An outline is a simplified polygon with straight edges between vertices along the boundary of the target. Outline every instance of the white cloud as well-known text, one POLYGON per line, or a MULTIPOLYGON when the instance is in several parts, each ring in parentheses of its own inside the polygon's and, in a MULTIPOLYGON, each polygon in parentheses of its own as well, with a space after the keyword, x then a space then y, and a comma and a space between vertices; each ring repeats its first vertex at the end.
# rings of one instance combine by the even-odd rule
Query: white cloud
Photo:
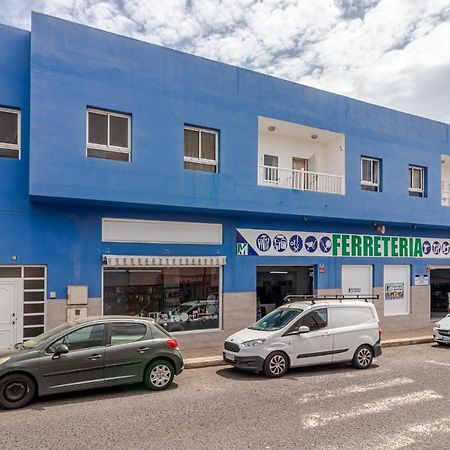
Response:
POLYGON ((178 49, 220 61, 237 65, 367 101, 444 121, 450 123, 450 91, 447 80, 450 69, 450 53, 447 48, 450 37, 450 0, 292 0, 0 0, 0 22, 24 28, 30 28, 30 11, 35 10, 110 31, 178 49))

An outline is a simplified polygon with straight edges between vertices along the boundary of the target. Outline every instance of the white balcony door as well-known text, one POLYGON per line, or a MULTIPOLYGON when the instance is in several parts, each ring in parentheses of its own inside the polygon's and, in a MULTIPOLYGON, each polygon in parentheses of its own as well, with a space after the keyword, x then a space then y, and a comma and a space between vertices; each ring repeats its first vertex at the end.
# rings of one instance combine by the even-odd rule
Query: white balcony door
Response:
POLYGON ((291 185, 292 183, 292 188, 297 189, 304 189, 304 172, 303 174, 299 171, 308 171, 308 161, 307 159, 292 157, 292 167, 293 171, 291 185))
POLYGON ((22 295, 22 280, 13 279, 15 280, 4 279, 0 281, 0 347, 13 345, 21 339, 20 333, 18 332, 19 308, 20 299, 22 295))

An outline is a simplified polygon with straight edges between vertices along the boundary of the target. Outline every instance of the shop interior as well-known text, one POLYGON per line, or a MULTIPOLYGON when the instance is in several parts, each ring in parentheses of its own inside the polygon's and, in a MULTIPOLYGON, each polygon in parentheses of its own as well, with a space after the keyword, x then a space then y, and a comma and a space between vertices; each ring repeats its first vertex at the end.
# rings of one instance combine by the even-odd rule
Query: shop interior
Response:
POLYGON ((436 319, 437 320, 443 317, 450 312, 449 309, 450 277, 450 268, 446 268, 432 269, 430 273, 431 309, 431 320, 436 319))
POLYGON ((113 268, 104 270, 104 290, 103 294, 104 314, 125 315, 135 315, 151 317, 170 332, 215 328, 219 328, 220 306, 219 286, 220 280, 220 269, 216 267, 162 267, 160 268, 129 268, 119 269, 113 268))
POLYGON ((283 304, 283 300, 285 296, 290 294, 299 295, 309 295, 313 294, 313 266, 257 266, 257 318, 262 317, 277 307, 283 304))

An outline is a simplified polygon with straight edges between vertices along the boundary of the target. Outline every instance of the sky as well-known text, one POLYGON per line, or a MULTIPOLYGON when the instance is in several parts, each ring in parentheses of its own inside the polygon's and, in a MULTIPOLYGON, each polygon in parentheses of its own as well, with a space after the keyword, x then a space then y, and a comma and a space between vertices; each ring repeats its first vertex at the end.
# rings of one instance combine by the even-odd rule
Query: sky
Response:
POLYGON ((406 112, 450 123, 450 0, 0 0, 0 23, 30 30, 32 10, 216 60, 406 112))

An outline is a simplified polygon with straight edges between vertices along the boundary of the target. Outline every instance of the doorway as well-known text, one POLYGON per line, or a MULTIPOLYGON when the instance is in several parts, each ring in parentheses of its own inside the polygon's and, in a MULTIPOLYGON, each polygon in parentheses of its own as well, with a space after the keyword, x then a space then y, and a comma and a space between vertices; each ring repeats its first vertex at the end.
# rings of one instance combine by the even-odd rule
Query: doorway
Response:
POLYGON ((313 295, 313 266, 257 266, 257 318, 262 317, 276 308, 282 305, 284 297, 289 294, 300 295, 313 295))
POLYGON ((430 291, 431 295, 430 304, 430 316, 432 320, 439 320, 447 314, 449 313, 449 304, 450 282, 450 268, 446 268, 432 269, 430 273, 430 291))

